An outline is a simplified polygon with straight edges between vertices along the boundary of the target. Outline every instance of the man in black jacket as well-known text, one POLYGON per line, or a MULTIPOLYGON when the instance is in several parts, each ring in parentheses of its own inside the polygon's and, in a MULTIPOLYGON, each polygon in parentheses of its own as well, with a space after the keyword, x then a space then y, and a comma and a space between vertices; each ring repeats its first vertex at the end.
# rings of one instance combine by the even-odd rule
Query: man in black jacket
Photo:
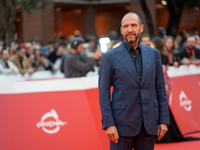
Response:
POLYGON ((195 46, 196 41, 194 36, 190 36, 189 38, 188 36, 186 43, 186 47, 183 48, 180 52, 180 59, 182 64, 187 65, 193 64, 198 66, 199 64, 200 66, 200 48, 199 46, 195 46))

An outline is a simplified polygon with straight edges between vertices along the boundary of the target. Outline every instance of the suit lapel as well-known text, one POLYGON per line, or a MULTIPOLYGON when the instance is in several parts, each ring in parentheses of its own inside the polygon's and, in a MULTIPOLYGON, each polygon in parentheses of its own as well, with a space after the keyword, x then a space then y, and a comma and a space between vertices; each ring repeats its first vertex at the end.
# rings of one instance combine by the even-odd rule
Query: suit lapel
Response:
POLYGON ((147 75, 149 69, 151 65, 151 59, 152 51, 148 47, 141 44, 141 49, 142 59, 142 63, 143 67, 141 68, 143 68, 142 72, 142 76, 141 87, 147 75))
POLYGON ((117 59, 120 63, 131 76, 135 79, 138 84, 140 84, 136 70, 134 65, 128 52, 126 49, 126 48, 123 44, 123 42, 116 50, 116 52, 114 53, 117 59))

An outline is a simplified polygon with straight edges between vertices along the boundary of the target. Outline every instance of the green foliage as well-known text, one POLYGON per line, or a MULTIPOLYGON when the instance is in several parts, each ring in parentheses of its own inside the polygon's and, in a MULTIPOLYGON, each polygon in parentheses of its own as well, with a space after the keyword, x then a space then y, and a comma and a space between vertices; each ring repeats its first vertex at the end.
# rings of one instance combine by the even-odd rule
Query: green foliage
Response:
POLYGON ((23 10, 28 12, 31 13, 36 9, 40 8, 44 8, 48 3, 49 5, 50 0, 14 0, 16 4, 16 6, 21 5, 23 8, 23 10))
POLYGON ((23 11, 30 13, 34 12, 34 10, 40 8, 44 8, 49 4, 50 0, 0 0, 0 15, 2 23, 2 26, 6 36, 6 45, 10 45, 13 40, 13 38, 15 30, 15 23, 17 7, 20 6, 22 7, 23 11))

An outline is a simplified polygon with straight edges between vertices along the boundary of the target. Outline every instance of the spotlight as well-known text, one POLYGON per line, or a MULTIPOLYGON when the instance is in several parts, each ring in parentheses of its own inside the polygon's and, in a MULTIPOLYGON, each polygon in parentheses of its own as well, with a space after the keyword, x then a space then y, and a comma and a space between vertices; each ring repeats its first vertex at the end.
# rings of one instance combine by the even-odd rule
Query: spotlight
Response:
POLYGON ((99 42, 101 46, 101 50, 103 54, 104 53, 106 52, 108 48, 107 45, 110 41, 110 38, 106 37, 102 38, 101 39, 100 37, 99 42))
POLYGON ((167 5, 167 2, 164 0, 162 0, 161 3, 163 5, 167 5))

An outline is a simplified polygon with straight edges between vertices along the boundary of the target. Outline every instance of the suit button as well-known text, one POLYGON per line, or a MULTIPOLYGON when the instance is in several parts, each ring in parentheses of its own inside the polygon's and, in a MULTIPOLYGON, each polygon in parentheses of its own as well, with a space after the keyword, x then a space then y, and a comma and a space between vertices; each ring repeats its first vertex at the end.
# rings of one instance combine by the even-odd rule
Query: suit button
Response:
POLYGON ((139 89, 142 90, 142 88, 139 89))
POLYGON ((138 105, 141 105, 141 102, 139 102, 138 105))

